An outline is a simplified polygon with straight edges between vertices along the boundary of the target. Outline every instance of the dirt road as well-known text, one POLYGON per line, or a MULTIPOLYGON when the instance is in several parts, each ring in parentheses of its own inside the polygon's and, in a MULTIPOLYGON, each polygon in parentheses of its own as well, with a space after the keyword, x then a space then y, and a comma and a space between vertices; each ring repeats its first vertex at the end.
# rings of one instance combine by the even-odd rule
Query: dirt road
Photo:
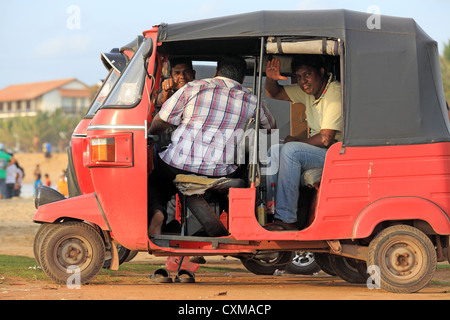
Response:
MULTIPOLYGON (((20 279, 6 278, 0 274, 0 300, 125 300, 180 300, 180 306, 185 306, 184 300, 191 301, 205 301, 252 300, 261 301, 284 300, 406 300, 450 300, 450 269, 439 270, 430 285, 415 294, 394 294, 383 290, 369 289, 364 285, 349 284, 338 278, 329 276, 322 272, 313 276, 292 275, 272 276, 256 276, 246 271, 236 259, 230 258, 215 257, 207 259, 207 266, 221 265, 234 270, 224 273, 205 271, 196 272, 196 283, 180 283, 162 284, 149 282, 147 274, 134 275, 125 279, 119 279, 106 283, 95 281, 78 289, 70 289, 66 286, 57 284, 49 280, 24 281, 20 279)), ((38 226, 32 222, 34 208, 32 199, 25 200, 0 200, 0 254, 19 255, 33 257, 32 245, 34 236, 38 226)), ((158 258, 141 252, 131 263, 164 265, 165 258, 158 258)))

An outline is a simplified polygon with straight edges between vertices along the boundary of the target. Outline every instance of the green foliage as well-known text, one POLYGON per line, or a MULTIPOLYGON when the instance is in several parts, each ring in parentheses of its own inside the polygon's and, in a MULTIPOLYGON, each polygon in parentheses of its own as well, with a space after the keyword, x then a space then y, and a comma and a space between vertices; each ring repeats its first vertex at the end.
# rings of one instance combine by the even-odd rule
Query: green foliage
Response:
POLYGON ((444 44, 444 53, 443 57, 449 62, 450 62, 450 40, 448 40, 447 44, 444 44))
POLYGON ((5 143, 5 148, 24 152, 39 151, 43 143, 49 142, 60 151, 65 152, 66 148, 69 144, 72 133, 81 119, 81 115, 65 114, 62 109, 58 109, 53 113, 39 111, 36 116, 24 117, 17 117, 0 120, 0 142, 5 143))
POLYGON ((444 44, 444 53, 442 57, 440 57, 441 66, 441 70, 442 76, 445 95, 445 97, 448 103, 450 103, 450 39, 447 44, 444 44))

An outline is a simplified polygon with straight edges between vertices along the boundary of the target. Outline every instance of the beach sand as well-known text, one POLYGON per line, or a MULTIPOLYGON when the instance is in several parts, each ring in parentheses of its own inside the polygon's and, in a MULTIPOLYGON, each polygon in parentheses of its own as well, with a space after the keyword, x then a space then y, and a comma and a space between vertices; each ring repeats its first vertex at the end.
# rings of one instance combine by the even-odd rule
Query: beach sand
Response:
POLYGON ((32 221, 35 210, 34 205, 34 199, 28 199, 0 200, 0 254, 10 254, 17 255, 32 256, 32 249, 34 237, 39 227, 40 226, 32 221))
MULTIPOLYGON (((32 250, 34 237, 40 225, 33 222, 33 215, 36 210, 34 206, 34 199, 30 194, 23 198, 16 198, 8 200, 0 200, 0 254, 9 254, 29 256, 33 256, 32 250)), ((34 181, 34 169, 38 163, 42 174, 48 173, 53 186, 55 185, 61 173, 67 166, 67 153, 59 153, 53 154, 51 158, 45 158, 44 154, 40 153, 16 153, 15 156, 25 173, 23 184, 33 185, 34 181)))
POLYGON ((45 158, 44 154, 40 153, 16 153, 15 157, 18 161, 19 165, 24 169, 25 175, 23 182, 25 184, 30 184, 34 183, 34 171, 37 165, 39 165, 42 176, 42 180, 45 173, 49 174, 50 179, 52 184, 56 184, 63 170, 66 170, 68 161, 67 153, 54 153, 51 158, 45 158))

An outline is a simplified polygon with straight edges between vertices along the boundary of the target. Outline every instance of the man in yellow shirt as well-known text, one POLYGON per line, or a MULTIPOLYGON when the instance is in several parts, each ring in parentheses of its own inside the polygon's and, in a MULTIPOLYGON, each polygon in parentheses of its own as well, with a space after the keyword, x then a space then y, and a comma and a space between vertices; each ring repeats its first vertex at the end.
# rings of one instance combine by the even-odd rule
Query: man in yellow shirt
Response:
POLYGON ((341 87, 338 81, 332 81, 333 76, 326 74, 323 62, 319 56, 313 55, 299 55, 294 57, 291 65, 297 84, 283 86, 279 84, 277 80, 287 80, 280 74, 280 62, 276 59, 269 61, 266 70, 266 77, 265 88, 267 95, 271 98, 305 104, 307 121, 310 129, 310 135, 306 138, 289 136, 285 138, 284 145, 273 146, 269 153, 269 159, 275 166, 279 163, 279 173, 267 177, 269 182, 273 181, 277 183, 275 223, 268 228, 273 230, 298 229, 297 220, 297 206, 299 195, 300 179, 303 172, 310 169, 323 166, 327 149, 336 141, 341 141, 343 124, 341 94, 341 87))

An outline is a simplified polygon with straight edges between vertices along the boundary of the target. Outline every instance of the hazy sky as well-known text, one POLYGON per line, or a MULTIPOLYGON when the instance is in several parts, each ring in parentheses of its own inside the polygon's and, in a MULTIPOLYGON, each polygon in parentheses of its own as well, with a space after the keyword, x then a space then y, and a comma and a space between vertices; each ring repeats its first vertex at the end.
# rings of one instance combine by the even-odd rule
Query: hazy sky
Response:
POLYGON ((372 6, 378 7, 382 14, 414 18, 418 23, 431 37, 437 41, 442 52, 443 43, 447 43, 450 38, 450 0, 309 0, 259 1, 232 0, 160 1, 148 0, 110 1, 98 0, 80 1, 52 0, 40 1, 24 0, 12 1, 0 0, 0 37, 1 41, 0 60, 0 89, 12 84, 68 78, 74 77, 91 86, 107 74, 100 60, 100 52, 108 52, 115 47, 120 47, 134 39, 138 34, 162 22, 171 23, 263 10, 347 9, 365 12, 372 6))

